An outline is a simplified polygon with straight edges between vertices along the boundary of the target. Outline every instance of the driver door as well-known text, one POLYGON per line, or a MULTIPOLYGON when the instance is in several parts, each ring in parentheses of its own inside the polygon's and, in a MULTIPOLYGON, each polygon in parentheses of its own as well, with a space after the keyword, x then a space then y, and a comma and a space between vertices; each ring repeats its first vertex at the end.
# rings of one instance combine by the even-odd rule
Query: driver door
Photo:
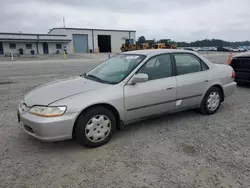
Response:
POLYGON ((155 56, 148 60, 140 69, 137 73, 144 73, 148 75, 149 79, 147 82, 139 83, 132 85, 124 85, 125 109, 125 115, 126 121, 134 120, 140 118, 161 113, 170 111, 175 110, 176 105, 177 85, 176 78, 173 73, 173 66, 170 54, 164 54, 155 56))

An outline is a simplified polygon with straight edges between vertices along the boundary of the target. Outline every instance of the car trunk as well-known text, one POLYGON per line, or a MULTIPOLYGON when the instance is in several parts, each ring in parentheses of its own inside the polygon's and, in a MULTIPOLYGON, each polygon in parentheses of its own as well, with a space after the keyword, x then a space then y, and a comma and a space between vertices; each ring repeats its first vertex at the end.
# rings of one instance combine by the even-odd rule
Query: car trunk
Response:
POLYGON ((250 56, 246 56, 242 57, 236 57, 232 60, 231 65, 234 70, 236 74, 236 76, 235 80, 238 81, 246 82, 250 82, 250 56))

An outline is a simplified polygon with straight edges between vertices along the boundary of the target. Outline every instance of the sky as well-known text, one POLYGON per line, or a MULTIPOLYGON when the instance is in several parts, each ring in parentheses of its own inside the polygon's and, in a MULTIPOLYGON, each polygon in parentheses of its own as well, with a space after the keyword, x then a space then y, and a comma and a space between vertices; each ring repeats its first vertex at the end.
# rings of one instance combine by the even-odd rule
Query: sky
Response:
POLYGON ((176 41, 184 41, 188 42, 196 40, 210 39, 215 38, 230 41, 235 41, 250 40, 250 0, 0 0, 0 32, 47 33, 52 27, 63 27, 63 15, 65 18, 66 27, 113 29, 123 29, 136 30, 136 37, 144 36, 148 39, 154 39, 169 38, 176 41))

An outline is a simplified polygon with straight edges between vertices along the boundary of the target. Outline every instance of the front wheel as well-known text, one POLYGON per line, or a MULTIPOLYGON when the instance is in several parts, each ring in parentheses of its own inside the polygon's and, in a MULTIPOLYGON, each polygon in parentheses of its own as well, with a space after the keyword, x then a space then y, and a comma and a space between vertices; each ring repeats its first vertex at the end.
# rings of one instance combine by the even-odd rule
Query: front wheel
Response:
POLYGON ((216 113, 218 110, 221 104, 222 96, 220 89, 219 89, 216 87, 211 87, 207 92, 204 97, 200 107, 200 111, 202 114, 206 114, 210 115, 216 113))
POLYGON ((82 144, 88 147, 98 147, 103 145, 107 143, 111 138, 116 126, 116 120, 114 114, 109 109, 102 107, 94 107, 82 113, 77 121, 76 128, 76 140, 82 144))

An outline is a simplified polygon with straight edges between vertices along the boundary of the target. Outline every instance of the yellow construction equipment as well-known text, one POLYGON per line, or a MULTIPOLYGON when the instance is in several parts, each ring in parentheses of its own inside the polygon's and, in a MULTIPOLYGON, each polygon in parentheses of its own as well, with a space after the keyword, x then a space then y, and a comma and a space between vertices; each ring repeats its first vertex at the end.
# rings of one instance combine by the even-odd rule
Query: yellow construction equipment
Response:
POLYGON ((177 47, 178 46, 174 44, 173 41, 172 41, 169 39, 163 39, 159 40, 159 42, 155 44, 155 49, 176 49, 177 47))
POLYGON ((140 44, 140 49, 152 49, 154 46, 154 40, 146 40, 144 43, 140 44))
POLYGON ((147 49, 151 48, 150 47, 149 43, 142 43, 140 46, 141 51, 142 50, 147 49))
POLYGON ((136 50, 138 48, 136 43, 134 39, 127 39, 126 38, 125 43, 122 44, 121 48, 120 48, 122 52, 136 50))
POLYGON ((165 44, 166 43, 156 43, 154 46, 155 49, 166 49, 167 48, 165 44))
POLYGON ((122 44, 121 48, 120 48, 122 52, 129 51, 137 50, 154 49, 175 49, 178 47, 169 39, 162 39, 156 43, 155 42, 154 40, 147 40, 143 43, 139 43, 137 42, 133 39, 127 39, 126 38, 125 43, 122 44))

